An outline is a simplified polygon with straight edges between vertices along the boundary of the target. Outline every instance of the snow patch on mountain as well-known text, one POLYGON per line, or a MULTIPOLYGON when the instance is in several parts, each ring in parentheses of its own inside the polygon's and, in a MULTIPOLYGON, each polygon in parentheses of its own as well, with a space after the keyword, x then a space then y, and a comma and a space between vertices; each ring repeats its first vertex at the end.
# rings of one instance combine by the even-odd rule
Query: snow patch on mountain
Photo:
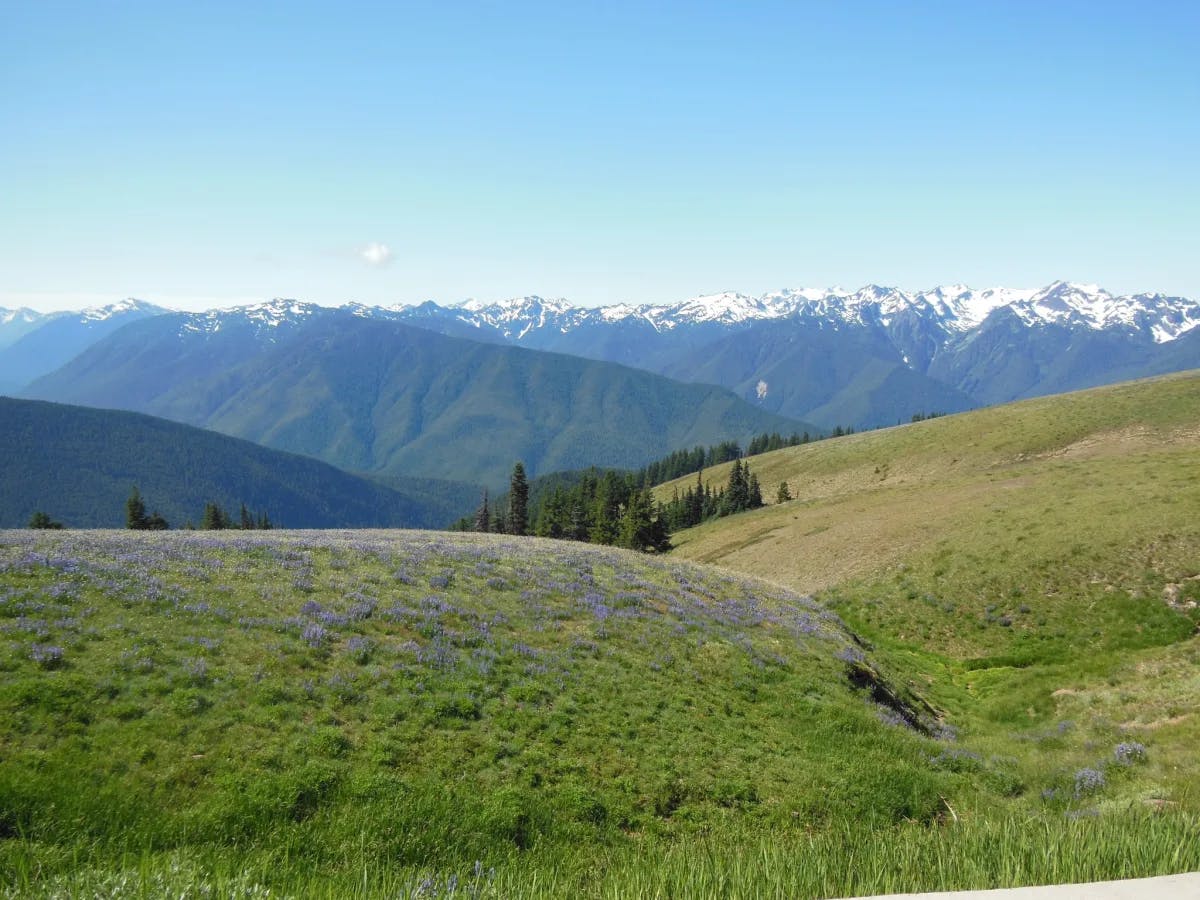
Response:
MULTIPOLYGON (((518 343, 537 333, 567 333, 583 327, 648 326, 661 333, 697 326, 735 329, 757 322, 790 319, 810 320, 822 327, 877 327, 908 332, 915 326, 941 342, 973 331, 997 310, 1008 309, 1030 328, 1051 325, 1132 331, 1158 343, 1170 342, 1200 325, 1200 302, 1148 292, 1130 296, 1115 296, 1096 285, 1060 281, 1039 289, 990 288, 976 289, 959 283, 911 292, 872 283, 853 291, 840 288, 801 288, 776 290, 756 297, 732 291, 697 296, 670 304, 650 305, 616 304, 600 307, 575 307, 562 298, 549 299, 534 295, 491 301, 470 300, 446 307, 429 300, 416 305, 377 307, 348 302, 339 308, 357 316, 394 320, 451 319, 480 330, 491 329, 518 343)), ((265 303, 190 315, 183 330, 212 332, 239 318, 267 332, 306 319, 325 307, 292 299, 277 298, 265 303)), ((93 312, 97 317, 135 308, 165 311, 131 299, 93 312)))
POLYGON ((0 326, 14 324, 12 323, 30 324, 39 320, 47 317, 47 314, 43 314, 29 308, 23 307, 15 309, 0 308, 0 326))
MULTIPOLYGON (((266 302, 185 315, 179 330, 179 334, 190 333, 214 334, 234 323, 240 322, 254 328, 257 335, 273 342, 275 338, 273 333, 284 327, 297 325, 326 308, 316 304, 287 298, 275 298, 266 302)), ((372 309, 363 306, 363 310, 372 309)))
POLYGON ((145 315, 155 315, 167 312, 164 308, 133 298, 127 298, 118 302, 102 306, 90 307, 80 312, 80 320, 86 322, 97 322, 104 321, 119 315, 127 315, 131 313, 141 313, 145 315))
POLYGON ((908 292, 892 287, 870 284, 856 290, 807 288, 781 290, 754 297, 732 291, 703 295, 666 305, 617 304, 598 308, 576 308, 561 300, 547 300, 534 296, 488 303, 473 300, 451 309, 462 322, 490 325, 517 342, 534 331, 550 327, 563 332, 588 324, 642 320, 660 332, 706 323, 734 327, 757 321, 790 318, 810 319, 829 325, 891 326, 898 316, 907 315, 926 321, 948 335, 977 329, 994 311, 1007 307, 1029 326, 1064 325, 1101 329, 1123 328, 1143 332, 1159 343, 1172 340, 1200 324, 1200 303, 1186 299, 1153 294, 1114 296, 1097 285, 1061 281, 1040 289, 995 287, 979 290, 960 284, 938 286, 924 291, 908 292))

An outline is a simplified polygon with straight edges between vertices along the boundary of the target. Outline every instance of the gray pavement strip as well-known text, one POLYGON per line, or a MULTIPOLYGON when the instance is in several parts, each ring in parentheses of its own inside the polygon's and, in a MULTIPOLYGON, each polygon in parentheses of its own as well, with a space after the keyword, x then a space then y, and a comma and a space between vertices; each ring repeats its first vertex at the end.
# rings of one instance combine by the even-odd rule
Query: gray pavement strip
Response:
MULTIPOLYGON (((960 900, 1200 900, 1200 872, 1140 879, 1076 884, 968 891, 874 895, 869 900, 960 900)), ((851 898, 851 900, 867 900, 867 898, 851 898)))

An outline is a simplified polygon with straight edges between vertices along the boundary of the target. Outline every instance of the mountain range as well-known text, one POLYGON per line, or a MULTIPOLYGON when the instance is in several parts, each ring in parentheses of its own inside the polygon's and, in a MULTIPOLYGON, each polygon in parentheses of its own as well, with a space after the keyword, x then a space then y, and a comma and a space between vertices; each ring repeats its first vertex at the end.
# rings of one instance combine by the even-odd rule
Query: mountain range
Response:
POLYGON ((80 312, 41 314, 28 309, 8 310, 0 309, 0 393, 12 393, 39 376, 55 370, 94 343, 129 323, 169 312, 164 308, 135 299, 128 299, 115 304, 87 309, 80 312))
POLYGON ((429 304, 388 311, 431 328, 473 326, 481 337, 634 365, 681 379, 718 383, 767 409, 829 427, 840 424, 863 428, 893 423, 921 410, 946 412, 1200 366, 1200 301, 1152 293, 1115 296, 1099 287, 1059 281, 1039 290, 999 288, 975 290, 959 284, 915 293, 871 284, 856 291, 833 289, 786 290, 755 297, 730 292, 694 298, 673 305, 617 305, 588 310, 537 297, 445 307, 429 304))
MULTIPOLYGON (((561 353, 635 367, 680 380, 721 385, 763 410, 829 428, 840 425, 862 428, 894 423, 920 412, 946 412, 1200 366, 1200 301, 1156 293, 1113 295, 1099 287, 1059 281, 1041 289, 972 289, 959 284, 912 292, 872 284, 852 292, 836 288, 784 290, 756 297, 730 292, 697 297, 672 304, 584 308, 535 296, 443 306, 433 302, 387 308, 348 304, 339 309, 358 318, 403 323, 456 338, 561 353)), ((27 310, 0 311, 0 389, 15 393, 130 321, 165 314, 163 309, 136 300, 109 308, 37 318, 27 310)), ((291 300, 276 300, 256 306, 193 315, 186 327, 203 333, 236 332, 245 340, 250 330, 283 335, 323 312, 323 307, 291 300)), ((245 343, 227 342, 226 349, 252 355, 264 338, 245 343)))
POLYGON ((896 424, 920 413, 955 411, 1200 366, 1200 302, 1150 292, 1117 297, 1095 286, 1058 282, 1039 290, 973 290, 960 285, 915 292, 871 285, 858 290, 786 290, 754 297, 736 293, 713 294, 669 305, 574 307, 564 301, 527 297, 493 303, 372 307, 352 303, 334 309, 286 298, 241 308, 178 314, 136 299, 79 313, 36 314, 26 310, 0 310, 0 390, 30 398, 142 412, 313 457, 345 470, 395 478, 408 476, 502 486, 515 459, 524 460, 530 475, 595 466, 636 468, 675 449, 760 434, 896 424))
POLYGON ((595 466, 636 468, 675 449, 770 432, 816 431, 814 426, 765 411, 714 385, 686 383, 614 363, 450 337, 356 309, 329 309, 289 300, 246 309, 211 313, 161 315, 135 322, 100 340, 63 367, 28 386, 25 396, 66 403, 134 410, 248 439, 267 446, 315 457, 349 471, 442 478, 498 486, 506 483, 515 460, 523 460, 530 474, 595 466))

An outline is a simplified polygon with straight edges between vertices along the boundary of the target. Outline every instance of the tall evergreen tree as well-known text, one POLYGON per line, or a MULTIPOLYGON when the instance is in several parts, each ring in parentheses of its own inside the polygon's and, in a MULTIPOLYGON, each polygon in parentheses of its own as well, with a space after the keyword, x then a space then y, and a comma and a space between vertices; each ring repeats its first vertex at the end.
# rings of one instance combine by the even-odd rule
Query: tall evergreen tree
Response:
POLYGON ((590 542, 609 545, 616 543, 618 538, 621 512, 622 491, 616 474, 610 471, 605 473, 598 483, 592 508, 593 512, 591 532, 589 536, 590 542))
POLYGON ((474 530, 478 532, 486 533, 491 530, 491 520, 488 502, 488 492, 486 487, 483 492, 482 501, 475 514, 474 530))
POLYGON ((637 550, 643 550, 648 546, 651 521, 650 499, 648 492, 639 490, 632 492, 621 514, 616 544, 622 547, 637 550))
POLYGON ((229 524, 229 519, 222 509, 215 503, 206 503, 200 528, 204 530, 223 530, 227 528, 229 524))
POLYGON ((721 514, 726 515, 738 512, 748 508, 749 500, 749 487, 745 470, 740 459, 735 459, 730 471, 729 481, 722 502, 721 514))
POLYGON ((253 530, 255 527, 254 521, 247 508, 244 502, 241 504, 240 515, 240 528, 243 530, 253 530))
POLYGON ((145 505, 138 488, 134 486, 126 503, 126 529, 142 530, 146 529, 148 523, 145 505))
POLYGON ((508 520, 508 532, 522 537, 528 533, 528 503, 529 489, 523 464, 519 460, 514 466, 510 481, 509 513, 508 520))
MULTIPOLYGON (((748 481, 747 498, 747 509, 758 509, 764 505, 760 486, 756 474, 750 473, 748 481)), ((750 468, 746 465, 746 472, 750 468)))

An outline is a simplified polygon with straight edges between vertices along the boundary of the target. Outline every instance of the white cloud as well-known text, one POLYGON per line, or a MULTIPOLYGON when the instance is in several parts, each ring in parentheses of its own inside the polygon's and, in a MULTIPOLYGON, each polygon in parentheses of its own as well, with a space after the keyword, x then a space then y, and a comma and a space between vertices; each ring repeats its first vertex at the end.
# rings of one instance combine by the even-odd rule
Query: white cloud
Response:
POLYGON ((394 257, 392 250, 385 244, 378 242, 370 242, 357 251, 357 255, 368 264, 375 267, 381 267, 392 261, 394 257))

